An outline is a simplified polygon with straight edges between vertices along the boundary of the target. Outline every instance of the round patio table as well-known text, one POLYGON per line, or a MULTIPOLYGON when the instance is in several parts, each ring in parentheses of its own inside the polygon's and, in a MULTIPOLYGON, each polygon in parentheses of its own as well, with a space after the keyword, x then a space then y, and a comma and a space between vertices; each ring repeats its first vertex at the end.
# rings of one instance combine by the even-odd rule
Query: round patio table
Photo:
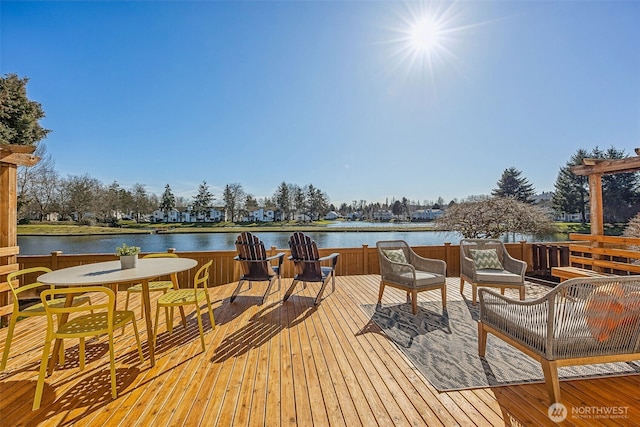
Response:
MULTIPOLYGON (((38 281, 46 285, 53 285, 57 287, 66 287, 100 285, 104 286, 133 283, 142 283, 143 292, 142 292, 147 333, 147 341, 151 366, 155 366, 155 358, 149 289, 149 280, 161 276, 170 275, 175 289, 178 289, 177 273, 191 269, 197 265, 197 261, 189 258, 142 258, 137 260, 137 267, 128 269, 121 269, 120 261, 113 261, 88 264, 56 270, 39 276, 38 281)), ((60 342, 56 339, 49 369, 51 375, 56 362, 60 346, 60 342)), ((73 296, 69 294, 66 302, 70 307, 73 296)), ((67 319, 68 315, 62 318, 60 323, 63 324, 67 319)), ((184 313, 182 312, 183 320, 184 322, 184 313)))

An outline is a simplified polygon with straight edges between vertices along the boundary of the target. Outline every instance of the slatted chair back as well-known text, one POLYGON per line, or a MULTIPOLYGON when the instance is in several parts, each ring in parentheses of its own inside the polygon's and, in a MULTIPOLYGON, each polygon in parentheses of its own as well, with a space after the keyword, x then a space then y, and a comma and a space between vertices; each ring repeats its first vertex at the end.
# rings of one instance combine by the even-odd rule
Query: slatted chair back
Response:
POLYGON ((300 232, 295 232, 290 238, 289 243, 291 254, 291 258, 294 263, 295 274, 299 280, 306 281, 321 281, 323 276, 321 268, 319 251, 315 242, 308 236, 300 232))
POLYGON ((275 274, 267 259, 266 249, 263 242, 256 236, 249 232, 242 232, 237 238, 235 244, 242 271, 243 277, 252 279, 256 281, 267 280, 275 274))

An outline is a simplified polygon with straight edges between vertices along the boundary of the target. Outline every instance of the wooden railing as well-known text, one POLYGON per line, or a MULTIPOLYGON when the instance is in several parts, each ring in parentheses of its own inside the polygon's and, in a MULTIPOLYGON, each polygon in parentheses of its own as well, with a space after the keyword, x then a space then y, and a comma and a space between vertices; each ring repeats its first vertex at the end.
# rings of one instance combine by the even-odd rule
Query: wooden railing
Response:
POLYGON ((612 275, 619 275, 640 274, 640 253, 637 249, 640 245, 640 238, 571 233, 569 237, 572 241, 568 244, 569 256, 569 262, 567 267, 552 268, 552 274, 564 280, 574 277, 612 275))
MULTIPOLYGON (((212 259, 214 261, 210 270, 210 285, 215 287, 238 281, 240 275, 239 264, 232 259, 236 256, 236 251, 214 251, 178 252, 173 249, 168 249, 169 252, 175 252, 181 257, 191 258, 198 261, 198 266, 191 270, 179 274, 178 279, 180 284, 188 284, 192 282, 193 275, 198 267, 212 259)), ((355 248, 332 248, 319 250, 321 256, 336 252, 340 254, 336 268, 336 275, 356 275, 379 274, 379 265, 377 248, 366 245, 355 248)), ((23 255, 18 257, 19 268, 22 269, 39 266, 49 267, 53 270, 91 263, 118 260, 114 254, 64 254, 60 251, 55 251, 48 255, 23 255)), ((460 276, 460 257, 459 246, 446 243, 441 246, 412 246, 413 250, 419 255, 424 257, 444 260, 447 264, 447 276, 460 276)), ((506 244, 507 249, 513 257, 524 260, 531 266, 532 258, 531 244, 525 242, 506 244)), ((293 264, 285 259, 282 273, 282 277, 293 277, 293 264)), ((269 256, 281 252, 289 256, 289 250, 279 249, 272 246, 268 251, 269 256)), ((0 315, 8 315, 12 309, 12 304, 0 307, 0 315)), ((0 292, 4 293, 6 299, 11 303, 11 298, 6 298, 9 288, 7 283, 1 283, 0 292)), ((34 277, 24 276, 22 284, 35 282, 38 275, 34 277)), ((35 294, 31 296, 36 298, 35 294)))

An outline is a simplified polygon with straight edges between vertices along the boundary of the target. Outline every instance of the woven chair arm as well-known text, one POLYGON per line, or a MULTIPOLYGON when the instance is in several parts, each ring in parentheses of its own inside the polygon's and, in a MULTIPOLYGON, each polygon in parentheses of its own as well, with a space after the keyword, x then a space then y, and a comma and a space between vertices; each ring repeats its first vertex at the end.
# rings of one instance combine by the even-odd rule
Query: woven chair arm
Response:
POLYGON ((475 265, 474 260, 466 256, 462 256, 461 259, 461 272, 464 274, 473 278, 475 278, 475 265))
POLYGON ((524 277, 525 272, 527 267, 527 263, 521 260, 516 259, 511 257, 506 251, 503 258, 503 265, 506 270, 512 273, 520 275, 524 277))
POLYGON ((415 268, 416 270, 425 271, 442 275, 446 275, 446 262, 442 260, 425 258, 420 256, 416 254, 412 250, 411 255, 411 263, 415 268))
POLYGON ((488 325, 500 331, 517 341, 526 345, 539 354, 548 354, 553 351, 554 323, 552 292, 538 299, 522 301, 506 297, 492 290, 481 288, 478 292, 480 304, 480 320, 483 324, 488 325))

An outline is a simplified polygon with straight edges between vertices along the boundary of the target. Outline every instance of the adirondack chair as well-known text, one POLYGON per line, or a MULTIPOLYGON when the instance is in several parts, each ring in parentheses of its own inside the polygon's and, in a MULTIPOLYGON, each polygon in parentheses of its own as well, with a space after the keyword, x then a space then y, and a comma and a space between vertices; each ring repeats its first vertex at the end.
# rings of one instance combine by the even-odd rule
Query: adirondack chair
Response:
POLYGON ((283 299, 284 302, 290 297, 298 282, 320 282, 322 285, 316 297, 314 304, 318 304, 329 280, 331 278, 333 291, 335 291, 335 268, 339 253, 333 253, 324 257, 320 257, 316 243, 309 237, 300 232, 296 232, 290 238, 289 243, 291 254, 289 258, 294 264, 294 277, 291 285, 286 292, 283 299), (322 266, 323 262, 330 263, 330 266, 322 266))
POLYGON ((249 232, 243 232, 237 238, 235 243, 238 255, 233 259, 241 263, 242 275, 239 280, 236 288, 230 298, 230 302, 234 301, 239 293, 244 282, 249 282, 250 288, 252 282, 269 282, 266 290, 259 304, 262 305, 269 294, 274 281, 278 279, 278 290, 280 289, 281 267, 285 253, 279 253, 271 257, 267 257, 265 247, 262 241, 256 236, 249 232), (277 265, 272 265, 272 260, 277 260, 277 265))

